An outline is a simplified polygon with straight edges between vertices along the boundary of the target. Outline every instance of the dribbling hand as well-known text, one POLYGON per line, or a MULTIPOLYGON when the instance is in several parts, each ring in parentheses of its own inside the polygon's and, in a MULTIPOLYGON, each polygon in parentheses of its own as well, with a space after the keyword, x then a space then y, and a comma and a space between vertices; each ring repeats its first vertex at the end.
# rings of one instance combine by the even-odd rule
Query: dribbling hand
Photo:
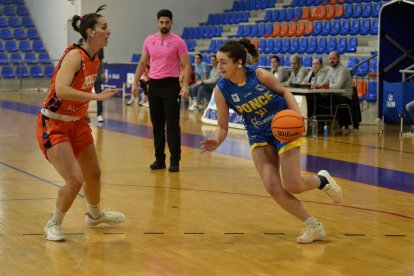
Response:
POLYGON ((110 98, 114 95, 119 93, 123 90, 121 89, 115 88, 110 88, 103 90, 101 93, 97 94, 99 98, 98 100, 102 100, 100 101, 106 100, 110 98))
POLYGON ((208 140, 205 140, 200 142, 201 146, 200 145, 201 153, 203 153, 207 151, 214 151, 219 145, 219 144, 216 140, 212 139, 208 140))

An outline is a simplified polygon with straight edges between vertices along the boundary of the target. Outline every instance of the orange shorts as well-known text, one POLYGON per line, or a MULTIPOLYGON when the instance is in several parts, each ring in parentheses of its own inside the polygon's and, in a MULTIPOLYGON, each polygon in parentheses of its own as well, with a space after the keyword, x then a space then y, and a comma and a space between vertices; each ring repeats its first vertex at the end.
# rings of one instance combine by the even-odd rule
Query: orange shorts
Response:
POLYGON ((45 116, 40 113, 37 119, 36 130, 36 135, 40 148, 47 159, 47 150, 53 146, 59 143, 66 142, 70 142, 73 152, 76 157, 88 146, 93 143, 93 138, 89 124, 83 117, 80 120, 68 122, 52 119, 45 116))

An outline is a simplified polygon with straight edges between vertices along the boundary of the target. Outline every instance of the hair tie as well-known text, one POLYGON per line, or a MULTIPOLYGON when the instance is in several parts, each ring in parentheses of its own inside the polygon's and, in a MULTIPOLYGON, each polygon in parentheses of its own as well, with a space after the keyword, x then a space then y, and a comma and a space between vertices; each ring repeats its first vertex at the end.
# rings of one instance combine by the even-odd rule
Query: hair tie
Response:
POLYGON ((83 18, 83 16, 80 16, 79 20, 82 22, 83 18))

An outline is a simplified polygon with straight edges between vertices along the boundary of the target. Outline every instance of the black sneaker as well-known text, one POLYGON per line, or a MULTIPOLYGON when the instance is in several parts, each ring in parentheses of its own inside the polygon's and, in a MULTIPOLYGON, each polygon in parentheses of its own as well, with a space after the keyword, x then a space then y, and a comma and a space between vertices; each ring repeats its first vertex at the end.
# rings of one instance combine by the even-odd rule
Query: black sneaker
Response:
POLYGON ((179 172, 179 165, 177 164, 175 165, 170 165, 169 170, 168 168, 169 172, 179 172))
POLYGON ((164 162, 155 161, 151 164, 150 165, 151 170, 155 170, 164 169, 166 168, 166 166, 164 162))

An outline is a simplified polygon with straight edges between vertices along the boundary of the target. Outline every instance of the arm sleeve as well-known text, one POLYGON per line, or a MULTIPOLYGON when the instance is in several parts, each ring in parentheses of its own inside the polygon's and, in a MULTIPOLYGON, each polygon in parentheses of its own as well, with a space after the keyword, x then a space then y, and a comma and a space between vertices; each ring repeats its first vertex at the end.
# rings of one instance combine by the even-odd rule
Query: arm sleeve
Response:
POLYGON ((178 53, 180 57, 188 54, 188 50, 186 45, 183 39, 179 38, 178 47, 178 53))

